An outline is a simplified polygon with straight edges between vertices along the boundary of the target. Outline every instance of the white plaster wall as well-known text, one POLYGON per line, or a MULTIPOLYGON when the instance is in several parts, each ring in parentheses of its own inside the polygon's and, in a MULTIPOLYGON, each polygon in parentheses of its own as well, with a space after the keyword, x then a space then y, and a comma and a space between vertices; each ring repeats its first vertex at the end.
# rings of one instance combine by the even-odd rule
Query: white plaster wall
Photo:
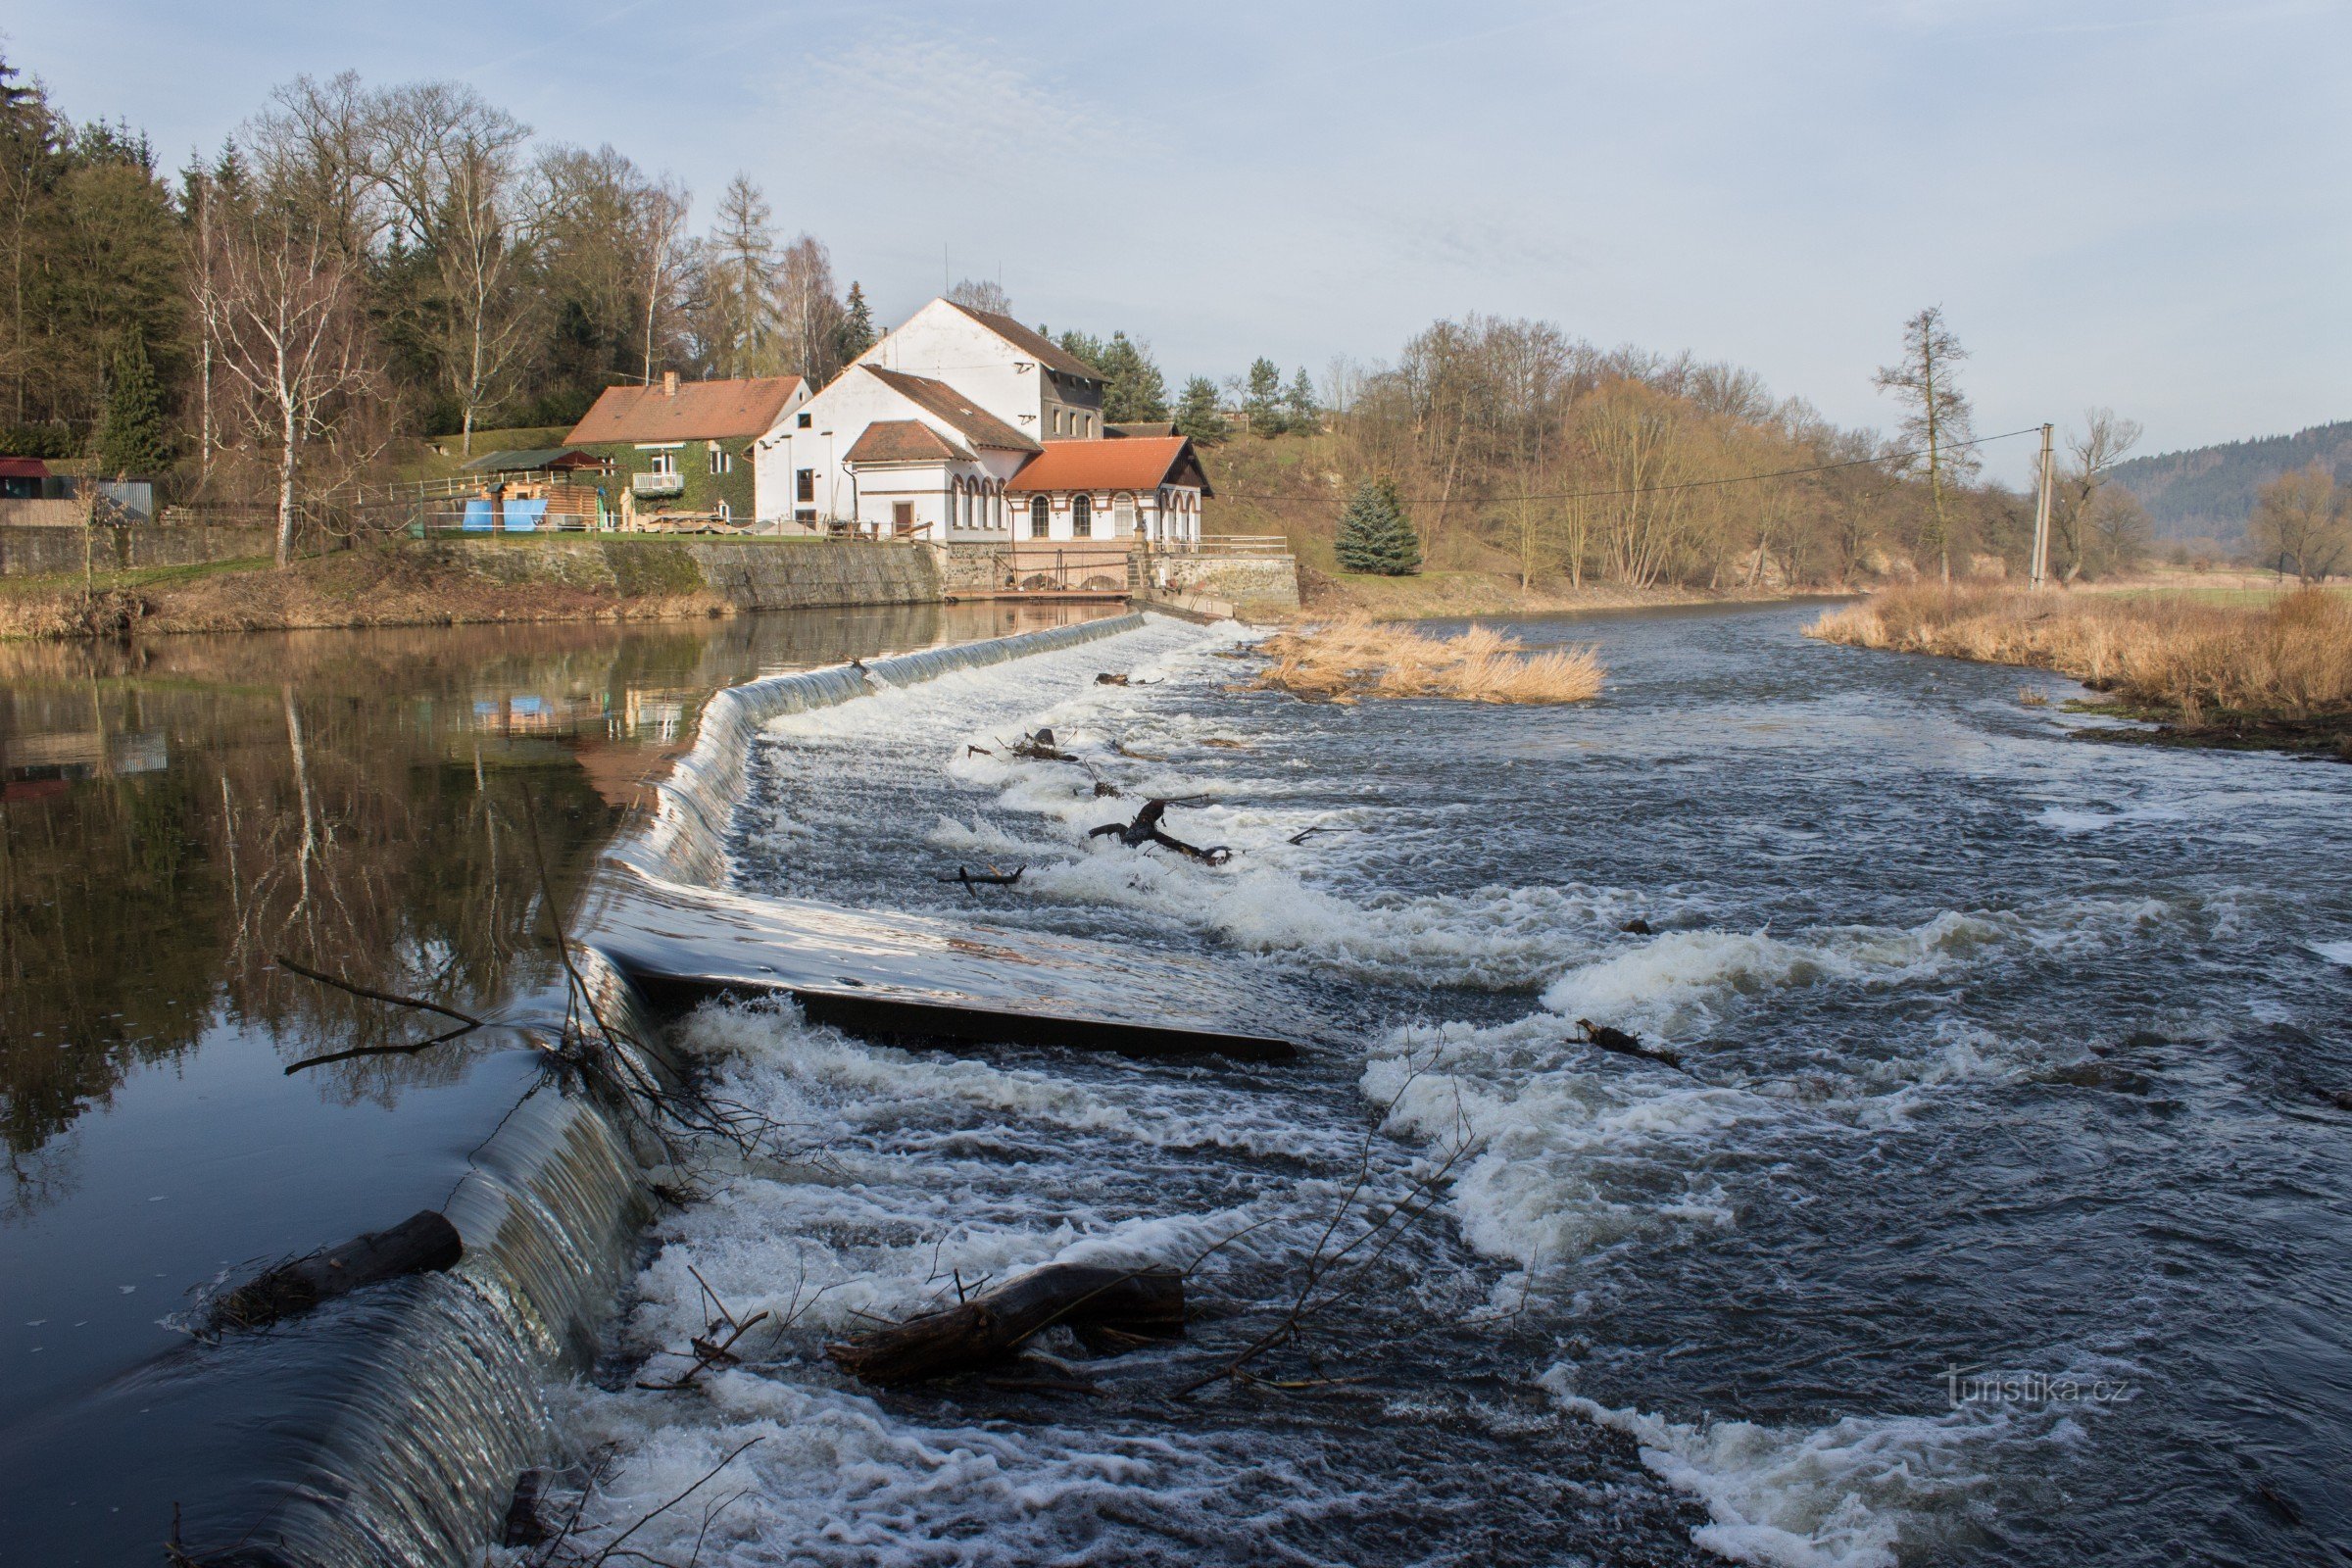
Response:
POLYGON ((1046 440, 1041 417, 1046 398, 1044 372, 1023 352, 943 300, 933 300, 860 358, 862 362, 946 382, 977 406, 1033 439, 1046 440))

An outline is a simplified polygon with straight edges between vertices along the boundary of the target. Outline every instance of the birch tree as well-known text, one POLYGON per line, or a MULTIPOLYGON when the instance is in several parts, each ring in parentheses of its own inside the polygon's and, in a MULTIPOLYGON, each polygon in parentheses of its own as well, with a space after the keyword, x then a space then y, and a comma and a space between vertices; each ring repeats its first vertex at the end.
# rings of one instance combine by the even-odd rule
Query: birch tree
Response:
POLYGON ((291 563, 296 523, 298 476, 307 447, 329 433, 339 403, 372 386, 373 374, 354 296, 352 269, 333 236, 318 226, 292 222, 280 209, 268 209, 220 225, 220 241, 213 269, 213 304, 205 324, 217 343, 219 366, 245 393, 242 403, 256 438, 273 446, 276 492, 275 561, 281 568, 291 563))

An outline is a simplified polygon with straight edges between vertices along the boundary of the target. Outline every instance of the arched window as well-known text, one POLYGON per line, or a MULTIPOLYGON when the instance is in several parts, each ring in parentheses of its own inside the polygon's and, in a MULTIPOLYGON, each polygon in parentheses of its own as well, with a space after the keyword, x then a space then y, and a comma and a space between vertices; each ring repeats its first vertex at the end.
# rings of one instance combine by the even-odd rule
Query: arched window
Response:
POLYGON ((1032 538, 1043 539, 1050 536, 1050 517, 1051 508, 1049 498, 1043 495, 1037 495, 1030 501, 1030 533, 1032 538))
POLYGON ((1119 493, 1113 499, 1113 537, 1132 537, 1136 532, 1137 503, 1133 494, 1119 493))
POLYGON ((1092 497, 1086 494, 1073 495, 1071 505, 1072 526, 1072 537, 1080 539, 1091 538, 1092 497))

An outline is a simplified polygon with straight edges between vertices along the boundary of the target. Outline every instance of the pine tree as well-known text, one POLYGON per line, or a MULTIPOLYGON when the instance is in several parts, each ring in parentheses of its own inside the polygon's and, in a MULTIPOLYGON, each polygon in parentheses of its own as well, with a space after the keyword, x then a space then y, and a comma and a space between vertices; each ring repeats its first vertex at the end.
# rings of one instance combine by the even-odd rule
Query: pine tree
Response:
POLYGON ((125 334, 113 356, 106 401, 97 438, 97 455, 102 470, 109 475, 156 474, 170 464, 169 440, 161 386, 145 347, 143 334, 134 326, 125 334))
POLYGON ((847 293, 840 332, 839 359, 844 366, 853 365, 873 346, 877 339, 870 307, 858 283, 854 280, 847 293))
POLYGON ((1062 350, 1100 373, 1107 370, 1104 363, 1106 344, 1090 334, 1072 329, 1062 332, 1056 341, 1062 350))
POLYGON ((1175 411, 1174 422, 1177 433, 1204 446, 1226 440, 1230 428, 1220 410, 1218 390, 1208 377, 1196 375, 1187 381, 1175 411))
POLYGON ((1278 435, 1288 427, 1283 409, 1283 388, 1279 368, 1269 360, 1261 357, 1252 364, 1248 375, 1244 408, 1249 417, 1249 427, 1251 433, 1267 436, 1278 435))
POLYGON ((1395 576, 1418 573, 1422 564, 1417 537, 1393 481, 1377 477, 1362 482, 1340 519, 1336 548, 1339 564, 1346 570, 1395 576))
POLYGON ((1301 433, 1314 433, 1320 431, 1322 423, 1321 411, 1315 390, 1304 367, 1298 370, 1284 397, 1286 418, 1291 430, 1301 433))

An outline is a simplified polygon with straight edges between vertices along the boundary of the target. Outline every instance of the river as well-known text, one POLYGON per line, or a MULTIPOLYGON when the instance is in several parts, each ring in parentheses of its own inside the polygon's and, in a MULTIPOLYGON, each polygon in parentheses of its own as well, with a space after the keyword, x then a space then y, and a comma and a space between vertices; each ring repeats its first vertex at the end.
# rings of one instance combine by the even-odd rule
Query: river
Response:
POLYGON ((727 1171, 658 1223, 636 1297, 596 1373, 560 1391, 571 1442, 601 1455, 583 1539, 610 1540, 753 1444, 629 1544, 706 1563, 1761 1563, 2313 1561, 2352 1540, 2340 1456, 2350 1447, 2352 1119, 2331 1096, 2352 1088, 2352 771, 2316 762, 2074 742, 2055 676, 1824 647, 1798 635, 1814 609, 1774 607, 1524 623, 1530 642, 1596 643, 1610 674, 1600 702, 1544 710, 1408 701, 1322 707, 1245 689, 1253 667, 1231 632, 1172 624, 777 720, 762 738, 729 848, 736 888, 1060 932, 1199 959, 1310 1052, 1290 1066, 1152 1065, 1041 1051, 948 1054, 858 1044, 770 1004, 705 1007, 681 1031, 735 1094, 793 1129, 793 1156, 727 1171), (873 1396, 827 1367, 825 1342, 1051 1259, 1189 1265, 1200 1317, 1184 1345, 1093 1361, 1065 1344, 1047 1382, 873 1396), (645 1390, 709 1324, 709 1289, 736 1316, 777 1314, 691 1392, 645 1390), (1176 837, 1233 851, 1219 867, 1085 836, 1156 795, 1176 837), (1577 1040, 1579 1018, 1635 1032, 1683 1066, 1598 1053, 1577 1040), (1080 763, 1014 760, 1004 744, 1044 722, 1080 763), (975 892, 934 880, 959 866, 1026 867, 1017 888, 975 892), (1219 1374, 1303 1298, 1311 1309, 1239 1379, 1219 1374))
POLYGON ((541 1072, 529 1050, 445 1051, 285 1071, 307 1055, 400 1040, 405 1018, 275 969, 277 954, 380 988, 478 1009, 545 983, 554 971, 546 905, 574 903, 596 855, 685 740, 712 690, 763 674, 1049 625, 1072 611, 938 606, 773 614, 687 624, 490 627, 166 638, 134 647, 0 644, 0 1563, 156 1561, 175 1505, 232 1538, 271 1501, 262 1485, 338 1416, 323 1357, 297 1333, 199 1348, 185 1331, 194 1292, 447 1201, 474 1151, 541 1072))

